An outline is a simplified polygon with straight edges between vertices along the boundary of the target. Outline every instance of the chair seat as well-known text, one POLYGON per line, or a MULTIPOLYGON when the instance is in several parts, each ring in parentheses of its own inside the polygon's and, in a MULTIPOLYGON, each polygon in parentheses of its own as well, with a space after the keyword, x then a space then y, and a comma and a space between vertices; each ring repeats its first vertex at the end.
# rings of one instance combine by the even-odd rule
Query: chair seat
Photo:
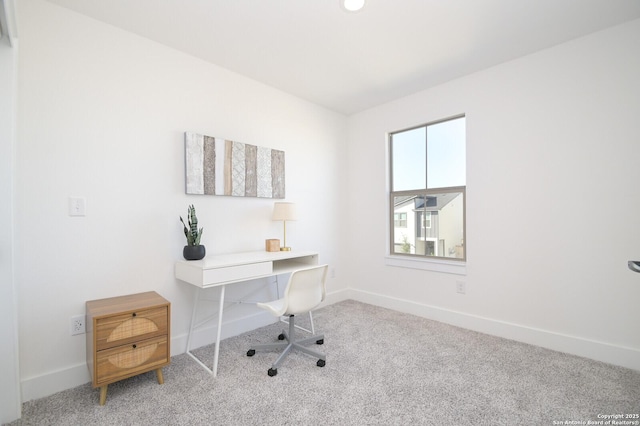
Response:
POLYGON ((285 313, 287 307, 286 300, 283 298, 268 302, 261 303, 257 303, 257 306, 268 311, 275 316, 283 316, 285 313))

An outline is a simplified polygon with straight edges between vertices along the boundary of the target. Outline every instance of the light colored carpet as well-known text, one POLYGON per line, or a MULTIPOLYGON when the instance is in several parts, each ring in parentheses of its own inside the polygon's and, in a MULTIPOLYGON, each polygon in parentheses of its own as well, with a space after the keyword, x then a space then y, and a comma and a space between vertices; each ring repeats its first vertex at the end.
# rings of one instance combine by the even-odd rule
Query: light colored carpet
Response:
MULTIPOLYGON (((353 301, 345 301, 314 312, 316 331, 326 333, 325 344, 317 347, 327 354, 326 367, 317 367, 315 359, 299 353, 292 354, 279 368, 277 377, 268 377, 267 370, 278 354, 266 352, 247 357, 246 352, 252 344, 273 341, 285 325, 276 324, 224 340, 221 345, 219 375, 214 379, 185 354, 173 357, 171 365, 164 369, 165 385, 158 385, 153 372, 110 385, 106 405, 98 406, 99 392, 88 384, 23 404, 23 418, 11 425, 552 425, 556 422, 598 421, 598 414, 640 413, 640 372, 474 332, 421 318, 353 301)), ((197 351, 210 366, 213 351, 210 345, 197 351)))

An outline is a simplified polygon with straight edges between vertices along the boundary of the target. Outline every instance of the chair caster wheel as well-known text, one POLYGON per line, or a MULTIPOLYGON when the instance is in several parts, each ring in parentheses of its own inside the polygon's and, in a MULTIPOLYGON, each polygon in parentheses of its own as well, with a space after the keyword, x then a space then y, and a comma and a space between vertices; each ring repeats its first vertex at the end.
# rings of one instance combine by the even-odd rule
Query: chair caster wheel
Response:
POLYGON ((324 362, 326 361, 321 359, 317 361, 317 366, 320 367, 324 367, 326 363, 324 362))
POLYGON ((321 340, 317 340, 316 343, 316 344, 321 345, 324 343, 324 339, 319 339, 321 340))
POLYGON ((268 371, 268 376, 272 377, 276 375, 277 375, 277 369, 270 368, 268 371))
POLYGON ((285 339, 285 335, 283 333, 278 336, 278 340, 283 340, 285 339))
POLYGON ((249 350, 248 350, 246 355, 249 357, 251 357, 255 355, 255 350, 251 349, 249 350))

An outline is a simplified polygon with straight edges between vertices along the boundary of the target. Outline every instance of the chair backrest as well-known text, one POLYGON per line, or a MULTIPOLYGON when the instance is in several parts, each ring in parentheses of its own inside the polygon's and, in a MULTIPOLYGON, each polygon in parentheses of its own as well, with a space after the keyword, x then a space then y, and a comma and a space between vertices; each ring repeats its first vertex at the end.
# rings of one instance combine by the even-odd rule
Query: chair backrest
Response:
POLYGON ((317 307, 325 299, 325 283, 328 267, 329 266, 325 264, 302 269, 292 272, 284 294, 287 306, 285 315, 294 315, 308 312, 317 307))

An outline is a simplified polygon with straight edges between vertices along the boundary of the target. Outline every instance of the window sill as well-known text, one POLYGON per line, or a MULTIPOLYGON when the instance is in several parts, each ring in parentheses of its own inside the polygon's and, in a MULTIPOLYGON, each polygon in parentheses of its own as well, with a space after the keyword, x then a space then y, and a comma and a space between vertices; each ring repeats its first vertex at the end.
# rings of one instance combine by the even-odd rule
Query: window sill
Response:
POLYGON ((460 275, 466 275, 466 262, 441 260, 439 259, 426 259, 387 255, 385 258, 385 265, 390 266, 407 268, 439 272, 460 275))

